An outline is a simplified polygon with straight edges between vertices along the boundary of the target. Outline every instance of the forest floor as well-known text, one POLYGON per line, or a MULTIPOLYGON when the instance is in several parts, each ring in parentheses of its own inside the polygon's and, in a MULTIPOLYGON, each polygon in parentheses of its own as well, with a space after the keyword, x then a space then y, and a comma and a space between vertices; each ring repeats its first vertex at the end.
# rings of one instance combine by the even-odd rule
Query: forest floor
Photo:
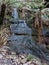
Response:
POLYGON ((0 65, 48 65, 46 61, 44 60, 42 61, 37 57, 33 55, 29 54, 28 55, 22 54, 17 55, 15 52, 11 52, 5 48, 8 48, 4 46, 0 48, 0 65))

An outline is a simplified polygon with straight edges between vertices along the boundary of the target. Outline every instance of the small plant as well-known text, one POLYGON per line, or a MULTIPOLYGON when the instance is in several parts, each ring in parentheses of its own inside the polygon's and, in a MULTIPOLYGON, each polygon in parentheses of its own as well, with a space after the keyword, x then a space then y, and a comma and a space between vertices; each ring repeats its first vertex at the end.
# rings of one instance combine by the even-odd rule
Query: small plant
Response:
POLYGON ((34 56, 30 54, 27 56, 27 61, 28 61, 32 60, 34 56))

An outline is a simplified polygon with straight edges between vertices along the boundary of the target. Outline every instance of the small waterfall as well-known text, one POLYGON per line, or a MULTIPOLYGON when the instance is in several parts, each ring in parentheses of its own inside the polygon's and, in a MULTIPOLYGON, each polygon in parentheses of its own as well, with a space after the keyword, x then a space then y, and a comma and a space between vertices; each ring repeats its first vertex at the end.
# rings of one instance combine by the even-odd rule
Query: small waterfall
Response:
POLYGON ((25 19, 24 21, 25 26, 26 24, 25 19))
MULTIPOLYGON (((41 49, 39 44, 36 44, 36 43, 32 41, 32 37, 31 34, 32 36, 32 31, 27 25, 25 20, 18 20, 19 23, 17 23, 11 24, 10 28, 12 33, 12 35, 8 37, 8 43, 5 45, 9 47, 14 51, 19 54, 24 54, 22 53, 27 54, 32 54, 42 59, 44 59, 49 60, 46 55, 44 51, 42 49, 44 48, 41 49)), ((14 22, 14 21, 13 20, 13 22, 14 22)))
POLYGON ((46 54, 45 53, 45 49, 40 47, 40 45, 32 41, 32 37, 31 34, 32 36, 32 31, 27 25, 25 20, 17 20, 18 18, 18 13, 16 8, 13 8, 13 14, 12 12, 13 18, 13 25, 11 22, 10 28, 12 35, 8 37, 8 43, 5 45, 11 48, 12 50, 13 51, 14 51, 19 54, 24 54, 22 53, 27 54, 32 54, 42 59, 45 59, 49 61, 49 59, 48 59, 46 54), (14 22, 15 22, 15 23, 14 24, 14 22), (17 23, 16 24, 16 22, 17 22, 17 23), (44 51, 43 52, 43 50, 44 50, 44 51))
POLYGON ((17 8, 13 8, 13 10, 12 15, 14 19, 18 19, 18 15, 17 8))

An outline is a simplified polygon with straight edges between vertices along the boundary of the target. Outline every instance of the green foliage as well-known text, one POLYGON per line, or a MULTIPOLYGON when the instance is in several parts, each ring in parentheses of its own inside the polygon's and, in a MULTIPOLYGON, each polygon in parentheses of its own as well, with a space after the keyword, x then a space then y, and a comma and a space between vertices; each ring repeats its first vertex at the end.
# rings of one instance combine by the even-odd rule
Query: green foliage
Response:
POLYGON ((40 3, 44 0, 34 0, 34 2, 39 3, 40 3))
MULTIPOLYGON (((25 2, 23 3, 22 1, 14 0, 4 0, 4 1, 12 6, 18 7, 23 8, 21 7, 27 6, 31 8, 34 8, 43 7, 43 4, 40 3, 44 0, 33 0, 30 2, 25 2)), ((0 2, 3 2, 3 0, 0 0, 0 2)))
POLYGON ((30 53, 27 57, 27 61, 31 61, 33 57, 30 53))
POLYGON ((10 16, 6 16, 5 18, 9 20, 13 17, 10 16))
POLYGON ((35 56, 31 54, 28 54, 27 59, 27 61, 30 61, 35 59, 39 61, 41 60, 35 56))

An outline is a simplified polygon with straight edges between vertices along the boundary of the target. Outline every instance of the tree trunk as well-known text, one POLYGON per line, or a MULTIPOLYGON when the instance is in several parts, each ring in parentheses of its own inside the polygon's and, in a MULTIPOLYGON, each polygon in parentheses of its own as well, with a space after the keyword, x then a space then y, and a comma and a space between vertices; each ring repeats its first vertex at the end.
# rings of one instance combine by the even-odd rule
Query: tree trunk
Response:
POLYGON ((1 6, 0 18, 0 25, 4 24, 3 23, 4 17, 5 16, 6 4, 3 3, 1 6))

